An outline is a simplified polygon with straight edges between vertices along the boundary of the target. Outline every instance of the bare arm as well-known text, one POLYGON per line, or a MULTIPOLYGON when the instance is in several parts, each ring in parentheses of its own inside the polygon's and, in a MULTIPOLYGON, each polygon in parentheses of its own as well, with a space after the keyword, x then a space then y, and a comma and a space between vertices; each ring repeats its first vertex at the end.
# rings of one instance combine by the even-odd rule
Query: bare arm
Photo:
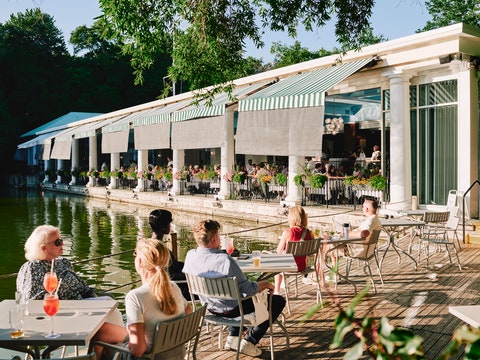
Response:
POLYGON ((284 230, 281 237, 279 244, 278 244, 276 252, 279 254, 284 253, 286 248, 287 241, 289 240, 289 232, 288 230, 284 230))
POLYGON ((136 357, 141 357, 147 349, 147 345, 145 339, 145 327, 144 323, 136 323, 128 325, 129 339, 129 349, 132 354, 136 357))

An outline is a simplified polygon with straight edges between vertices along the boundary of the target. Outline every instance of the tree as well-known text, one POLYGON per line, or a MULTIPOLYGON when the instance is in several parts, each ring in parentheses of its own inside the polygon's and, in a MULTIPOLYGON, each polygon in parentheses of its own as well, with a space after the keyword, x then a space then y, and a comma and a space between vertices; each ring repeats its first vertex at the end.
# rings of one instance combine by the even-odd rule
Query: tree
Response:
POLYGON ((426 31, 450 25, 461 22, 477 27, 480 27, 480 0, 455 0, 451 1, 437 0, 433 0, 424 2, 428 12, 432 16, 432 20, 428 21, 424 27, 416 32, 426 31))
POLYGON ((226 84, 237 77, 244 76, 247 68, 243 55, 246 41, 251 40, 258 48, 263 47, 261 28, 257 24, 257 19, 263 28, 268 28, 274 31, 285 30, 292 36, 296 36, 296 28, 301 22, 308 31, 323 25, 335 15, 337 19, 336 28, 337 40, 347 49, 362 47, 362 36, 369 27, 369 21, 374 0, 345 1, 341 0, 312 2, 305 0, 288 1, 270 0, 218 0, 176 1, 154 0, 148 2, 133 0, 100 0, 100 5, 104 13, 103 20, 111 32, 107 35, 123 42, 123 52, 131 56, 137 83, 143 80, 143 71, 149 68, 154 62, 153 51, 161 50, 172 54, 173 64, 168 72, 174 81, 183 80, 188 82, 191 90, 198 89, 211 85, 226 84))
POLYGON ((302 47, 299 41, 295 41, 294 45, 288 46, 279 42, 274 42, 271 47, 271 52, 274 56, 274 61, 273 68, 278 68, 302 62, 307 61, 326 56, 331 55, 339 51, 330 51, 323 49, 323 48, 317 51, 310 51, 308 48, 302 47))

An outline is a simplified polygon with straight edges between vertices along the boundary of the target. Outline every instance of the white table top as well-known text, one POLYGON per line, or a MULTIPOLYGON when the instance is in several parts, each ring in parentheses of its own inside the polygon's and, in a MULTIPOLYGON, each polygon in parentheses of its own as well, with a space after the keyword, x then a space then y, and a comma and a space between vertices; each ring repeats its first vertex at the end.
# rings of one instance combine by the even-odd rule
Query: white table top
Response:
POLYGON ((251 258, 251 254, 242 255, 238 258, 237 262, 243 272, 260 273, 273 273, 290 272, 294 272, 298 270, 297 265, 292 254, 261 254, 261 261, 259 267, 254 267, 251 258), (243 256, 248 256, 248 259, 243 259, 243 256))
MULTIPOLYGON (((62 335, 55 339, 47 339, 44 336, 51 331, 51 320, 43 311, 42 300, 34 300, 29 302, 28 307, 29 315, 24 318, 24 337, 15 339, 10 338, 10 329, 8 315, 0 316, 0 347, 10 348, 11 346, 40 345, 52 346, 75 345, 87 345, 93 336, 103 324, 107 316, 117 309, 117 301, 113 300, 60 300, 60 311, 54 317, 54 331, 62 335)), ((5 300, 0 303, 0 313, 4 314, 8 314, 8 310, 16 306, 14 300, 5 300)))
POLYGON ((480 305, 471 305, 467 306, 449 306, 449 312, 464 321, 468 324, 475 327, 480 327, 480 305))

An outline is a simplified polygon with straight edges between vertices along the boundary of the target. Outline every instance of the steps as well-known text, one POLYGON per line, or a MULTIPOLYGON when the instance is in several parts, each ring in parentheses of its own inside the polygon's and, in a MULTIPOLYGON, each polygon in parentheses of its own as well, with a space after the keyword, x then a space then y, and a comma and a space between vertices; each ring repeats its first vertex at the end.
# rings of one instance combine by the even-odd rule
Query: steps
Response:
POLYGON ((473 230, 472 232, 466 235, 466 243, 469 244, 469 243, 474 244, 480 244, 480 220, 472 220, 471 223, 473 230))

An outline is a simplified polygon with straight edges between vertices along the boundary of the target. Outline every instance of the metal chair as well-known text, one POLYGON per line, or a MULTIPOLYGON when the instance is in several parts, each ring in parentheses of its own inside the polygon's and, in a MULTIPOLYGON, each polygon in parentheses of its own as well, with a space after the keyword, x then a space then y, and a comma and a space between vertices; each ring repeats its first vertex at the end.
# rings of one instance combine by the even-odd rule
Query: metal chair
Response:
MULTIPOLYGON (((242 301, 249 297, 242 297, 239 290, 237 277, 207 278, 192 275, 187 273, 186 275, 192 299, 197 295, 200 299, 204 298, 228 300, 234 300, 238 302, 240 316, 236 318, 228 318, 217 315, 207 313, 204 320, 209 326, 222 326, 219 335, 219 348, 222 348, 223 340, 223 331, 224 327, 238 327, 241 329, 255 326, 250 319, 246 318, 241 305, 242 301)), ((269 310, 269 330, 271 354, 271 359, 274 359, 274 350, 271 312, 269 310)), ((289 345, 289 339, 288 334, 285 328, 281 323, 277 321, 277 325, 279 325, 286 336, 287 344, 287 348, 289 345)), ((239 336, 237 345, 236 358, 238 360, 240 351, 241 336, 239 336)), ((269 307, 271 310, 271 297, 269 297, 270 302, 269 307)))
MULTIPOLYGON (((145 359, 154 360, 156 356, 181 346, 194 340, 194 344, 192 352, 193 359, 196 359, 196 350, 201 329, 206 310, 206 306, 202 306, 192 313, 167 321, 159 322, 156 326, 153 338, 153 344, 150 352, 142 355, 139 359, 145 359)), ((119 358, 121 353, 130 354, 128 348, 98 341, 94 344, 117 351, 113 359, 116 360, 119 358)), ((187 353, 189 352, 191 346, 188 346, 187 353)))
MULTIPOLYGON (((73 357, 68 357, 69 360, 96 360, 96 357, 94 352, 92 352, 87 354, 73 357)), ((17 355, 7 359, 10 360, 21 360, 21 357, 17 355)), ((64 360, 63 356, 62 358, 50 358, 50 360, 64 360)), ((27 356, 26 354, 25 359, 27 359, 28 355, 27 356)), ((6 359, 0 359, 1 360, 8 360, 6 359)))
POLYGON ((449 218, 451 213, 450 211, 438 212, 430 212, 426 211, 422 219, 425 224, 424 226, 419 227, 412 230, 410 241, 408 248, 408 252, 411 253, 413 243, 416 237, 422 238, 424 230, 430 228, 434 227, 441 226, 447 222, 449 218))
POLYGON ((377 252, 377 246, 381 230, 373 230, 370 236, 368 243, 364 244, 355 244, 365 246, 361 253, 357 255, 353 255, 345 254, 344 256, 347 261, 346 268, 346 276, 347 280, 350 271, 353 260, 363 261, 364 265, 364 271, 370 278, 376 295, 377 291, 376 286, 373 277, 370 265, 370 261, 373 257, 376 263, 378 272, 382 285, 384 284, 378 259, 377 252))
MULTIPOLYGON (((419 239, 418 262, 420 262, 421 252, 423 245, 426 261, 426 268, 428 269, 430 250, 430 244, 437 246, 445 245, 446 250, 449 258, 450 264, 453 264, 450 252, 450 247, 452 247, 456 257, 459 270, 462 270, 460 261, 455 244, 456 229, 459 222, 459 217, 451 216, 449 211, 445 213, 436 213, 438 214, 446 214, 448 215, 445 220, 445 215, 443 217, 444 221, 440 221, 428 224, 422 229, 422 233, 419 239), (454 230, 454 235, 451 241, 448 235, 448 232, 454 230)), ((457 235, 457 241, 460 246, 459 240, 457 235)))
POLYGON ((317 303, 323 302, 319 280, 319 276, 317 264, 319 264, 319 260, 318 258, 322 241, 321 237, 316 239, 296 241, 287 241, 286 253, 291 253, 294 257, 301 256, 314 256, 313 265, 308 266, 308 263, 306 269, 302 271, 292 272, 285 272, 283 273, 285 284, 285 294, 287 309, 289 314, 291 313, 289 299, 289 286, 288 277, 295 276, 295 298, 298 294, 298 276, 305 276, 311 273, 315 273, 316 291, 317 303))

